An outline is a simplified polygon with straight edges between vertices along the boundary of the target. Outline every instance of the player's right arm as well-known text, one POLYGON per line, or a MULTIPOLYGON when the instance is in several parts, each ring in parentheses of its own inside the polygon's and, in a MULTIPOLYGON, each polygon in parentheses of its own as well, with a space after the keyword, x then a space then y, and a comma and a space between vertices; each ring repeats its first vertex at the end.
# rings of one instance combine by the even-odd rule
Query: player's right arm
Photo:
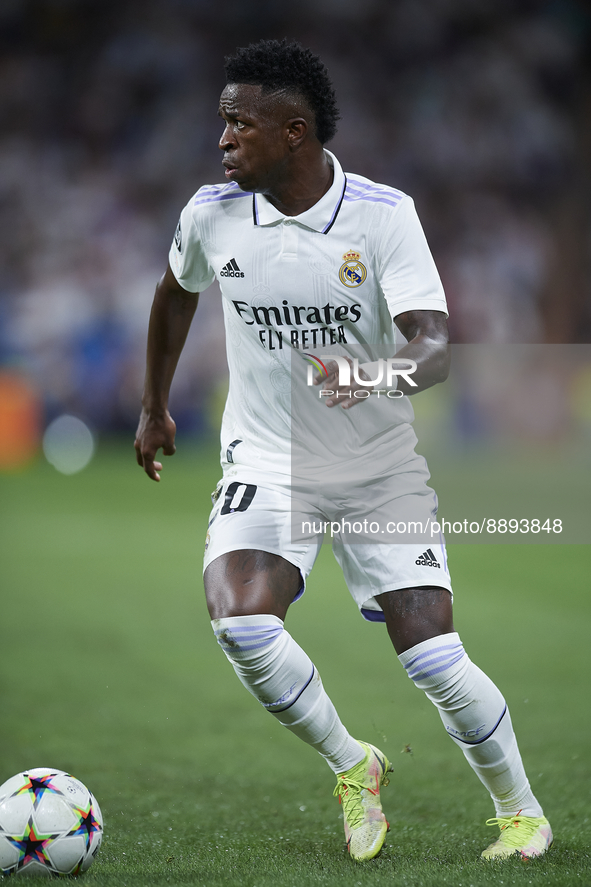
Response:
POLYGON ((138 463, 153 481, 159 481, 162 464, 154 461, 157 451, 161 448, 164 455, 173 455, 175 451, 175 438, 176 426, 168 410, 168 398, 173 377, 197 306, 199 294, 187 291, 178 282, 169 265, 165 273, 157 285, 149 322, 146 375, 142 400, 142 410, 134 444, 138 463))

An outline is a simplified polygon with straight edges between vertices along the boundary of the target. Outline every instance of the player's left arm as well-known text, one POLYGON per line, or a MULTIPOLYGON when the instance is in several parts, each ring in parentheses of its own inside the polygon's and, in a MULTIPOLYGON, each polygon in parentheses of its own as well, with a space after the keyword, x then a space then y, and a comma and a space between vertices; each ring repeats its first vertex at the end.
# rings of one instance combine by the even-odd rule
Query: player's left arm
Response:
MULTIPOLYGON (((407 340, 407 344, 396 352, 395 359, 401 361, 401 368, 407 371, 404 375, 400 374, 397 378, 397 389, 408 395, 415 394, 445 380, 449 372, 450 361, 447 316, 444 312, 428 310, 417 310, 401 313, 394 318, 395 324, 407 340), (412 364, 403 364, 404 360, 413 361, 417 368, 409 372, 412 364), (409 378, 416 384, 410 385, 409 378)), ((318 375, 314 382, 334 391, 338 396, 328 398, 324 403, 330 408, 339 405, 344 409, 348 409, 363 402, 364 399, 355 397, 353 393, 365 387, 354 382, 342 389, 338 384, 338 365, 331 361, 327 364, 328 376, 318 375), (351 391, 352 396, 347 398, 347 391, 351 391)), ((362 378, 370 378, 360 366, 360 374, 362 378)))
POLYGON ((410 396, 446 380, 449 373, 450 361, 449 337, 447 317, 444 312, 428 310, 414 310, 397 315, 394 320, 397 327, 407 340, 407 344, 396 353, 396 359, 408 359, 416 362, 417 368, 409 377, 417 386, 410 386, 408 379, 401 375, 398 376, 397 388, 410 396))

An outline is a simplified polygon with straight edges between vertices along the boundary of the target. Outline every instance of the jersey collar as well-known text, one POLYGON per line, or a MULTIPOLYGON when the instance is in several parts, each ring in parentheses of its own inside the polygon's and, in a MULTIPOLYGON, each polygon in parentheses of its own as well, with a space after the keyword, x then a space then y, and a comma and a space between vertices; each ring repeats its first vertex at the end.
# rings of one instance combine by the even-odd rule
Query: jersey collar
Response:
POLYGON ((255 226, 268 226, 289 220, 303 226, 320 233, 327 234, 336 220, 343 200, 347 182, 346 177, 338 160, 330 151, 324 149, 330 164, 334 171, 334 177, 332 185, 319 201, 306 211, 296 216, 286 216, 279 212, 263 195, 253 193, 253 220, 255 226))

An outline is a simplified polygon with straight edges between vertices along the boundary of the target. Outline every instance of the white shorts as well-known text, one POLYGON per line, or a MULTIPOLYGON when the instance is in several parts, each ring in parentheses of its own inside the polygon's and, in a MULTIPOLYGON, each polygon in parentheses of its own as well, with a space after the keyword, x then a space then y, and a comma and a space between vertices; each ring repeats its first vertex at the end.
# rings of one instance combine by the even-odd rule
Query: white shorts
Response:
POLYGON ((279 555, 300 569, 302 584, 296 600, 304 593, 306 581, 320 550, 326 532, 332 543, 334 556, 341 567, 349 590, 364 617, 369 621, 384 621, 383 613, 374 596, 397 589, 436 586, 452 591, 444 539, 439 531, 434 535, 421 535, 419 542, 407 541, 413 537, 397 533, 409 518, 428 526, 435 520, 437 505, 435 493, 426 484, 429 473, 424 459, 414 453, 390 478, 381 479, 373 490, 364 485, 360 495, 355 495, 348 483, 346 497, 316 488, 294 492, 288 477, 241 465, 229 466, 212 497, 216 499, 210 516, 205 546, 204 569, 220 556, 234 550, 255 549, 279 555), (371 509, 362 503, 371 501, 371 509), (303 524, 306 532, 299 532, 303 524))

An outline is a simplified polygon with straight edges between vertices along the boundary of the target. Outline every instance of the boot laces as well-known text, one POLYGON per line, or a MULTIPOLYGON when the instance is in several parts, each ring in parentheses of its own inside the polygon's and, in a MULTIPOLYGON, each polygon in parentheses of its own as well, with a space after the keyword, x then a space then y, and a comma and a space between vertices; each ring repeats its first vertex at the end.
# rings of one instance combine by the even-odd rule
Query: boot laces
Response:
POLYGON ((343 807, 343 811, 347 824, 352 830, 360 826, 363 822, 365 815, 361 792, 368 787, 356 779, 348 779, 346 782, 339 780, 334 790, 333 795, 338 798, 343 807))
POLYGON ((354 829, 360 826, 365 818, 365 812, 362 792, 365 791, 374 796, 379 795, 379 787, 389 785, 389 778, 384 774, 381 778, 376 776, 376 788, 374 789, 355 778, 349 778, 345 781, 342 777, 339 777, 332 796, 338 797, 343 807, 344 816, 349 828, 354 829))
POLYGON ((501 831, 500 840, 505 846, 519 848, 534 834, 538 827, 538 822, 531 817, 521 816, 521 810, 517 814, 510 817, 497 817, 486 820, 486 826, 493 826, 498 825, 501 831))

